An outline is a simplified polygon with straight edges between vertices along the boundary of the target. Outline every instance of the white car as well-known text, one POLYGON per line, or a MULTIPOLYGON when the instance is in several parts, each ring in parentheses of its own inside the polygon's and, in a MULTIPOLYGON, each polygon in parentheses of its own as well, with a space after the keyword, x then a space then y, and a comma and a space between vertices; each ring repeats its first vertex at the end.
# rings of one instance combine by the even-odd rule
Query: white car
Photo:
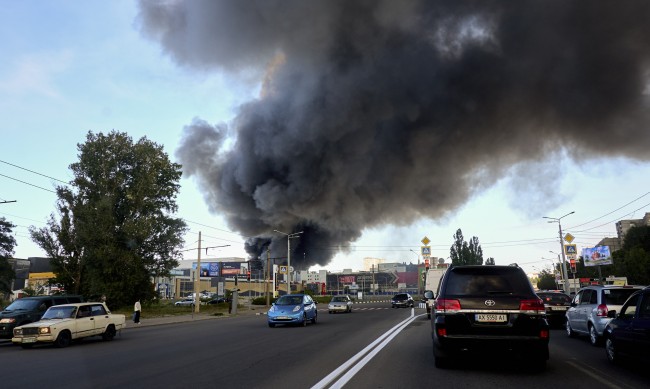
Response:
POLYGON ((82 303, 58 305, 49 308, 39 321, 14 328, 12 342, 20 345, 24 348, 29 348, 38 343, 48 343, 53 344, 57 347, 67 347, 72 340, 92 336, 101 336, 103 340, 108 341, 112 340, 118 331, 125 327, 125 314, 112 314, 104 303, 94 302, 96 303, 82 303))
POLYGON ((175 302, 175 306, 193 306, 194 304, 194 299, 190 297, 191 298, 186 298, 182 300, 175 302))
POLYGON ((332 299, 328 305, 328 313, 343 312, 348 313, 352 312, 352 302, 348 295, 343 295, 341 296, 333 296, 332 299))

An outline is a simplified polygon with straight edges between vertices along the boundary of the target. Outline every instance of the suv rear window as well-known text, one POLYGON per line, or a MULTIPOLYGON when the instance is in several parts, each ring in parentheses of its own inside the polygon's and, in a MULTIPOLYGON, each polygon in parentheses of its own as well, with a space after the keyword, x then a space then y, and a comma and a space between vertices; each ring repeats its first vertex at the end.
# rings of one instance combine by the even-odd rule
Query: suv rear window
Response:
POLYGON ((613 305, 623 305, 626 300, 635 292, 639 289, 603 289, 604 296, 603 303, 613 305))
POLYGON ((448 282, 445 287, 444 295, 480 296, 491 295, 528 295, 532 294, 532 287, 527 278, 528 277, 521 277, 521 271, 519 268, 505 269, 504 268, 494 269, 487 266, 484 268, 475 267, 471 268, 461 268, 451 269, 454 273, 454 277, 448 277, 448 282))
POLYGON ((538 293, 538 296, 544 300, 545 302, 558 303, 570 303, 572 299, 568 296, 564 294, 556 293, 538 293))

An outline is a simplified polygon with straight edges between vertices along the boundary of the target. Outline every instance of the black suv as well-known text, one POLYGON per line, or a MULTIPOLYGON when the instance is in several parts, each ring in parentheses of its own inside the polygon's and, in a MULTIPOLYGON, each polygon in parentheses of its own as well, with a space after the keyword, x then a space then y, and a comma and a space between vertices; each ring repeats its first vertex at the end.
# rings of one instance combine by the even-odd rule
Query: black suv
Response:
POLYGON ((532 362, 529 366, 534 370, 543 370, 548 359, 549 327, 545 314, 545 305, 535 293, 525 273, 518 266, 457 266, 449 269, 442 278, 431 321, 434 359, 437 368, 447 367, 452 359, 471 354, 483 354, 492 358, 499 352, 525 358, 532 362))
POLYGON ((48 308, 54 305, 83 302, 82 296, 64 295, 50 295, 44 296, 23 297, 14 301, 0 312, 0 338, 12 338, 14 327, 40 320, 42 316, 48 308))
POLYGON ((414 307, 414 301, 411 295, 407 293, 401 293, 394 295, 394 296, 391 300, 391 304, 392 308, 403 307, 414 307))

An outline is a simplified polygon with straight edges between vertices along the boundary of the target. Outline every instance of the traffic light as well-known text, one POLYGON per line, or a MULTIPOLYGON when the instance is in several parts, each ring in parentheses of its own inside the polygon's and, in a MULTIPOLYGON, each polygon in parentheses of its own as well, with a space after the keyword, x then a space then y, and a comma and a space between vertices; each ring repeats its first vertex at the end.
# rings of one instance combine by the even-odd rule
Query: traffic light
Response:
POLYGON ((248 271, 247 274, 247 281, 250 281, 251 275, 250 271, 248 271))
POLYGON ((577 272, 577 268, 576 261, 575 259, 570 259, 570 266, 572 274, 577 272))

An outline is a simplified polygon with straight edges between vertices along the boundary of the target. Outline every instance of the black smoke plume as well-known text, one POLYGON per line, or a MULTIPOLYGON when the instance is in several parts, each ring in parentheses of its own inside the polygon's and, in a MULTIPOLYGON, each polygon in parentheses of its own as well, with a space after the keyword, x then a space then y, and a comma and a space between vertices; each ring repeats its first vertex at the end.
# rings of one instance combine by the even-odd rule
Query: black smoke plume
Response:
POLYGON ((246 247, 253 257, 263 253, 270 244, 272 256, 286 251, 286 236, 272 231, 305 232, 299 239, 292 240, 292 256, 300 268, 327 263, 335 253, 360 237, 363 229, 386 224, 406 225, 421 217, 438 218, 458 208, 474 194, 521 167, 563 154, 578 161, 617 156, 647 160, 650 155, 649 107, 650 1, 467 1, 289 0, 241 1, 193 0, 189 1, 141 1, 138 22, 144 35, 160 43, 165 51, 182 66, 204 72, 225 72, 261 84, 259 96, 241 105, 231 123, 212 125, 198 118, 188 125, 177 155, 187 174, 197 177, 212 210, 226 216, 231 227, 251 238, 246 247))

